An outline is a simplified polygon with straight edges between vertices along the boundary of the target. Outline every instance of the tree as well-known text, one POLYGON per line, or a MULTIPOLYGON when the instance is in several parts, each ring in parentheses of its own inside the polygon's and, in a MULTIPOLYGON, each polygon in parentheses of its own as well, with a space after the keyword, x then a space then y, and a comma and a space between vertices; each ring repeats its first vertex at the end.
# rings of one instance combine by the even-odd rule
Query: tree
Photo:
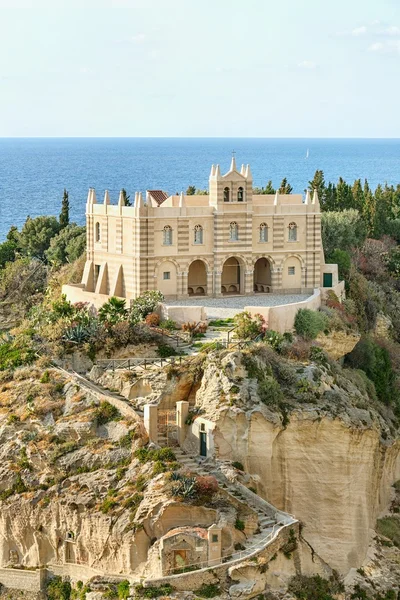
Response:
POLYGON ((276 191, 272 184, 272 180, 269 180, 265 188, 264 187, 260 188, 256 187, 257 188, 253 188, 253 194, 260 195, 267 195, 265 194, 273 195, 277 192, 276 191))
POLYGON ((316 170, 313 179, 309 183, 309 188, 310 192, 317 191, 317 192, 321 207, 325 206, 326 200, 326 187, 323 170, 316 170))
POLYGON ((7 240, 0 244, 0 269, 4 267, 6 263, 11 262, 15 259, 17 246, 13 241, 7 240))
POLYGON ((186 195, 195 195, 196 191, 196 187, 192 185, 190 187, 189 185, 186 191, 186 195))
POLYGON ((336 201, 338 210, 344 210, 354 208, 354 203, 352 191, 350 186, 340 177, 338 183, 336 187, 336 201))
POLYGON ((20 241, 19 237, 20 235, 17 227, 13 225, 10 229, 7 235, 6 239, 15 243, 16 247, 19 247, 19 241, 20 241))
POLYGON ((122 188, 121 192, 123 197, 124 205, 127 206, 132 206, 131 202, 130 201, 130 197, 131 196, 127 195, 127 190, 126 192, 125 188, 122 188))
POLYGON ((351 257, 348 251, 339 249, 335 249, 329 257, 329 261, 333 264, 338 264, 339 280, 347 280, 350 271, 351 263, 351 257))
POLYGON ((352 209, 339 212, 325 212, 321 214, 322 236, 323 246, 328 257, 338 248, 342 250, 351 251, 353 248, 362 246, 366 236, 365 225, 357 210, 352 209))
POLYGON ((360 178, 359 180, 358 178, 354 183, 352 187, 352 191, 354 207, 357 211, 358 210, 361 215, 364 207, 364 193, 360 178))
POLYGON ((364 336, 357 344, 351 353, 346 356, 345 363, 352 368, 363 370, 371 381, 375 384, 377 395, 379 399, 389 405, 396 395, 395 386, 395 377, 391 362, 389 353, 387 349, 377 344, 371 337, 364 336))
POLYGON ((291 185, 288 183, 286 178, 284 178, 281 183, 279 188, 278 191, 279 194, 291 194, 293 189, 291 185))
POLYGON ((43 260, 45 256, 45 252, 49 248, 51 240, 60 230, 60 224, 55 217, 40 216, 33 219, 28 217, 19 235, 20 246, 23 254, 43 260))
POLYGON ((61 212, 59 218, 60 227, 62 228, 66 227, 69 223, 69 197, 68 193, 66 189, 64 189, 61 212))
POLYGON ((86 246, 86 228, 78 226, 73 223, 63 229, 51 239, 50 246, 45 253, 46 260, 50 263, 61 264, 68 262, 73 262, 82 255, 86 246))
POLYGON ((266 194, 274 195, 276 193, 276 189, 274 188, 272 184, 272 180, 269 180, 265 188, 262 189, 264 189, 263 193, 266 194))

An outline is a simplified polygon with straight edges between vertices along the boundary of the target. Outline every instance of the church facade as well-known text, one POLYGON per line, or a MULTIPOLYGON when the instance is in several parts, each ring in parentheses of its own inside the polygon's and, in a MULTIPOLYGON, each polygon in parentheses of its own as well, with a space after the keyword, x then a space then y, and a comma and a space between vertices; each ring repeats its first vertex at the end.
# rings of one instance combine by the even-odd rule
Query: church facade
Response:
POLYGON ((145 200, 141 193, 136 193, 134 206, 126 206, 122 192, 117 205, 111 205, 109 195, 106 190, 103 203, 98 203, 94 189, 89 190, 86 210, 87 232, 87 258, 81 287, 88 293, 122 297, 131 300, 147 290, 160 290, 168 300, 199 296, 249 295, 256 293, 312 293, 315 288, 335 286, 338 282, 337 265, 325 265, 321 236, 320 206, 317 193, 303 195, 254 195, 250 165, 242 166, 239 172, 233 157, 229 172, 222 176, 219 165, 212 166, 209 181, 209 193, 202 195, 169 195, 159 190, 147 191, 145 200))

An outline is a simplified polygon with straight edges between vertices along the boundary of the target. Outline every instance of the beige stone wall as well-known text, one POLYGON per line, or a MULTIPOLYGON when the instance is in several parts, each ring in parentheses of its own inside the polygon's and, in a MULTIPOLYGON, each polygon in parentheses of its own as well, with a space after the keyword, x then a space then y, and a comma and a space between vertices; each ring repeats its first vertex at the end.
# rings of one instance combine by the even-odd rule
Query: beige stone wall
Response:
POLYGON ((262 307, 249 306, 243 309, 253 315, 260 314, 265 318, 269 329, 282 333, 293 330, 296 315, 299 309, 304 308, 312 310, 318 310, 321 305, 321 293, 319 289, 314 291, 314 294, 305 301, 272 307, 262 307))
POLYGON ((268 262, 267 266, 258 265, 256 279, 269 287, 255 290, 289 292, 311 291, 321 285, 323 258, 319 202, 316 194, 312 200, 308 193, 304 202, 301 195, 252 195, 252 177, 249 166, 238 171, 234 160, 229 172, 222 176, 218 167, 213 167, 209 181, 209 195, 197 196, 171 196, 160 206, 144 205, 141 194, 135 194, 135 207, 124 207, 120 198, 118 205, 111 205, 107 192, 103 204, 98 203, 94 191, 90 190, 86 209, 87 227, 87 261, 83 281, 86 291, 104 295, 120 295, 131 299, 148 289, 159 289, 168 298, 187 297, 189 293, 217 296, 224 292, 246 294, 254 293, 254 264, 261 258, 268 262), (260 225, 266 228, 265 234, 260 235, 260 225), (199 225, 202 229, 201 235, 195 233, 199 225), (166 235, 165 228, 169 228, 171 236, 166 235), (237 236, 230 233, 237 228, 237 236), (293 236, 293 223, 297 232, 293 236))

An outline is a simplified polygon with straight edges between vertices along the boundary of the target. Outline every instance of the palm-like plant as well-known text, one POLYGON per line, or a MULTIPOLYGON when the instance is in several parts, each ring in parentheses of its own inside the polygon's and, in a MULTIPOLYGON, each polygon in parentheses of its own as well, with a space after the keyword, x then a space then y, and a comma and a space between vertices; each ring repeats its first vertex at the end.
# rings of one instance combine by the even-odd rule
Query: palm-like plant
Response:
POLYGON ((106 322, 111 324, 115 324, 121 321, 126 319, 128 312, 125 306, 126 302, 124 299, 120 299, 116 297, 111 297, 99 310, 98 314, 101 322, 106 322))

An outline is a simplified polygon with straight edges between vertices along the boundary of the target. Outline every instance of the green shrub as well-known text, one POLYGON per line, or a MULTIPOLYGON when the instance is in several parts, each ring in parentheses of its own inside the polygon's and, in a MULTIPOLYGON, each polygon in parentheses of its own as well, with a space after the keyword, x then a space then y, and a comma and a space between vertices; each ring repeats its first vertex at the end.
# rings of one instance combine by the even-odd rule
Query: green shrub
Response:
POLYGON ((134 300, 131 305, 130 318, 131 322, 135 324, 144 319, 149 314, 155 311, 159 303, 163 301, 164 298, 162 293, 159 291, 146 291, 134 300))
POLYGON ((166 357, 176 356, 177 353, 175 349, 167 344, 160 344, 157 349, 157 351, 158 355, 162 358, 168 358, 166 357))
POLYGON ((96 422, 98 426, 105 424, 110 421, 117 420, 121 417, 121 415, 118 409, 107 401, 102 401, 97 409, 96 408, 95 414, 96 422))
POLYGON ((40 383, 45 384, 49 383, 50 381, 50 375, 49 371, 46 370, 43 374, 41 378, 40 379, 40 383))
POLYGON ((335 600, 333 595, 344 591, 343 585, 335 573, 327 580, 318 575, 310 577, 302 575, 295 575, 290 581, 288 589, 294 596, 300 600, 335 600))
POLYGON ((300 335, 307 340, 315 339, 319 333, 325 329, 327 324, 327 319, 323 313, 307 309, 299 309, 296 314, 294 326, 297 334, 300 335))
POLYGON ((160 328, 165 329, 171 331, 177 329, 177 327, 176 322, 171 319, 167 319, 160 322, 160 328))
POLYGON ((365 372, 368 378, 374 383, 378 399, 386 404, 395 403, 397 399, 398 395, 395 383, 395 375, 388 350, 378 344, 370 337, 364 336, 357 344, 351 353, 345 356, 345 364, 355 369, 359 369, 365 372))
POLYGON ((275 405, 282 401, 284 397, 281 388, 279 384, 273 376, 266 375, 263 380, 259 382, 258 387, 258 394, 262 402, 267 405, 275 405))
POLYGON ((195 595, 200 597, 203 598, 213 598, 219 595, 220 595, 220 587, 216 584, 202 584, 200 588, 194 591, 195 595))
POLYGON ((243 464, 241 462, 235 461, 233 463, 232 461, 232 466, 236 469, 241 470, 239 471, 243 471, 245 470, 243 464))
POLYGON ((236 518, 235 523, 235 528, 239 530, 240 531, 244 531, 245 527, 245 525, 244 521, 243 521, 238 518, 236 518))
POLYGON ((135 592, 137 596, 147 598, 157 598, 161 596, 168 596, 173 592, 174 588, 170 584, 166 584, 158 587, 154 586, 144 588, 142 584, 138 584, 135 588, 135 592))
POLYGON ((253 316, 247 311, 242 312, 237 314, 234 318, 234 324, 236 327, 235 333, 236 337, 242 340, 251 339, 262 333, 265 327, 265 320, 263 316, 258 314, 253 316))
POLYGON ((121 600, 127 600, 130 594, 130 585, 128 580, 123 580, 125 581, 120 582, 117 587, 118 597, 121 600))
POLYGON ((49 581, 47 585, 47 596, 48 600, 70 600, 71 596, 71 584, 67 581, 62 581, 61 577, 57 576, 49 581))
POLYGON ((264 339, 276 352, 280 353, 286 340, 285 341, 285 337, 281 334, 273 330, 266 330, 264 335, 264 339))

